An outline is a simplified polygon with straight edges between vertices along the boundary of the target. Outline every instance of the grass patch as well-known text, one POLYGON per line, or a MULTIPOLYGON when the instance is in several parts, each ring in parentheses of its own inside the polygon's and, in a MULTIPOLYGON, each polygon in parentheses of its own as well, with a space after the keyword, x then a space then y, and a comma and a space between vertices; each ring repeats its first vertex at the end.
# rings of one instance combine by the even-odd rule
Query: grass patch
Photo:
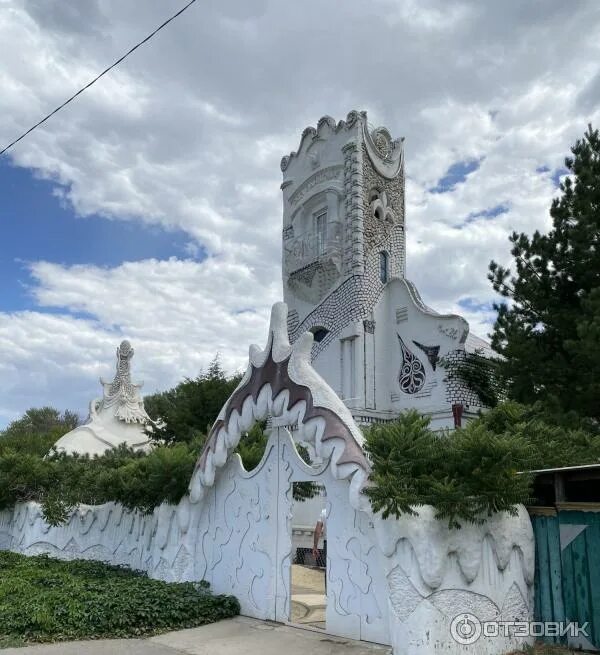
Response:
POLYGON ((535 646, 531 648, 527 648, 523 651, 515 651, 509 655, 574 655, 580 651, 575 651, 563 646, 557 646, 545 644, 540 642, 535 644, 535 646))
POLYGON ((214 595, 210 592, 207 583, 168 583, 148 578, 145 573, 92 561, 78 560, 67 562, 43 556, 29 557, 9 552, 0 552, 0 647, 36 642, 117 637, 132 637, 203 625, 239 614, 239 602, 232 596, 214 595))

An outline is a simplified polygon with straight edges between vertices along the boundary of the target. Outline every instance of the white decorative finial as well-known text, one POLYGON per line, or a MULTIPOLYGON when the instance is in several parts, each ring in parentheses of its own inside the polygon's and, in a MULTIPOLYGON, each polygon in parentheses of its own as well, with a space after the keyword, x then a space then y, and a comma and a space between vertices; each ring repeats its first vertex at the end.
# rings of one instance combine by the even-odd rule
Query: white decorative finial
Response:
POLYGON ((116 372, 113 380, 108 382, 100 378, 103 389, 103 398, 92 400, 87 422, 61 437, 54 447, 57 451, 72 454, 102 455, 109 450, 123 444, 135 450, 146 452, 152 448, 148 433, 155 425, 146 412, 140 391, 142 383, 136 384, 131 381, 131 360, 135 352, 128 340, 124 340, 116 350, 116 372))
POLYGON ((134 354, 134 350, 129 341, 124 340, 116 350, 116 373, 112 382, 106 382, 101 377, 100 381, 103 386, 103 398, 95 412, 115 407, 114 413, 117 418, 128 423, 136 423, 145 424, 152 421, 146 412, 140 393, 143 383, 136 384, 131 382, 131 360, 134 354))

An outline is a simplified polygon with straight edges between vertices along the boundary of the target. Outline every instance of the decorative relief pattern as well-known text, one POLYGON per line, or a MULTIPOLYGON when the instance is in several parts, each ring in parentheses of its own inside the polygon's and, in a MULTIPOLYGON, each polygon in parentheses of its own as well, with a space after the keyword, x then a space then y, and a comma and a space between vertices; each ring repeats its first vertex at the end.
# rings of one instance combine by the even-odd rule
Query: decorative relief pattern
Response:
POLYGON ((384 128, 377 128, 373 133, 373 141, 380 156, 385 159, 390 159, 393 147, 392 140, 388 130, 384 128))
POLYGON ((402 354, 402 364, 399 376, 400 389, 407 394, 414 394, 420 391, 425 383, 426 377, 424 368, 420 360, 407 348, 399 334, 397 334, 402 354))
POLYGON ((343 167, 344 166, 338 165, 328 167, 316 172, 302 183, 294 193, 290 196, 289 201, 290 205, 298 204, 314 187, 324 182, 336 179, 342 179, 343 167))
POLYGON ((452 327, 444 327, 441 323, 438 326, 438 331, 442 334, 454 340, 458 339, 459 335, 459 329, 452 327))
POLYGON ((305 140, 313 140, 318 138, 320 132, 326 127, 334 132, 338 132, 344 129, 353 129, 358 122, 362 117, 366 122, 366 112, 359 112, 354 110, 349 112, 345 121, 341 120, 336 124, 334 119, 329 116, 324 116, 318 121, 317 128, 310 126, 304 129, 301 138, 298 151, 293 151, 288 155, 284 156, 281 161, 280 167, 282 172, 286 171, 292 159, 296 157, 298 153, 301 149, 305 140))
POLYGON ((362 150, 364 202, 368 209, 364 217, 365 251, 366 256, 372 250, 385 250, 390 253, 392 266, 391 273, 393 277, 402 277, 404 273, 405 250, 404 233, 404 168, 400 168, 397 177, 389 180, 377 173, 369 156, 365 145, 363 143, 362 150))
POLYGON ((115 416, 126 423, 139 423, 143 424, 150 423, 151 419, 146 412, 140 393, 141 384, 134 384, 131 380, 131 360, 134 354, 134 349, 128 341, 124 340, 117 349, 116 356, 116 373, 112 382, 107 382, 101 379, 104 390, 104 396, 101 402, 96 406, 92 404, 92 416, 97 413, 116 405, 115 416))
POLYGON ((345 248, 344 259, 344 272, 349 275, 364 273, 363 235, 364 231, 364 203, 361 171, 362 163, 362 152, 355 141, 351 141, 343 147, 344 165, 344 186, 345 220, 346 231, 344 239, 345 248))
POLYGON ((396 308, 396 322, 399 323, 408 320, 408 308, 406 307, 396 308))
POLYGON ((363 323, 364 329, 366 333, 373 334, 375 333, 375 321, 369 320, 364 320, 363 323))
POLYGON ((414 340, 413 339, 413 343, 426 354, 429 362, 435 372, 437 364, 439 357, 440 345, 434 346, 426 346, 414 340))
POLYGON ((17 505, 10 521, 12 536, 12 550, 28 555, 48 554, 63 560, 84 559, 104 561, 146 571, 152 577, 169 581, 195 580, 192 552, 194 548, 188 542, 189 536, 179 527, 175 518, 179 508, 173 506, 163 505, 148 515, 126 509, 114 503, 97 506, 81 506, 75 509, 65 525, 53 528, 45 522, 41 508, 37 503, 31 502, 17 505))

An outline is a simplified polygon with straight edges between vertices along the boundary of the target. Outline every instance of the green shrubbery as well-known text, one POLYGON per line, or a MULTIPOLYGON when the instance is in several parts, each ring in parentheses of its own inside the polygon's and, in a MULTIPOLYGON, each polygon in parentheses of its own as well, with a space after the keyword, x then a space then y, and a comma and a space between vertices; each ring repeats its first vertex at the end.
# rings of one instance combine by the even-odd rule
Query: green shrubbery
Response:
MULTIPOLYGON (((186 493, 195 465, 206 440, 206 433, 200 425, 210 423, 209 412, 213 412, 213 421, 239 380, 226 377, 218 364, 215 359, 207 372, 194 380, 186 380, 172 390, 146 398, 145 404, 153 419, 167 418, 170 424, 155 436, 156 446, 147 456, 122 447, 95 458, 48 453, 58 439, 77 425, 77 416, 69 411, 62 415, 52 408, 32 409, 0 433, 0 509, 11 509, 16 502, 36 501, 41 503, 45 519, 52 525, 62 524, 75 506, 81 503, 95 505, 111 501, 118 502, 128 508, 149 512, 164 502, 177 504, 186 493), (207 405, 200 413, 198 403, 207 405), (181 432, 176 435, 173 425, 181 432)), ((257 424, 240 442, 237 450, 247 470, 255 469, 262 458, 268 438, 264 430, 265 424, 257 424)), ((313 496, 317 489, 309 482, 294 486, 295 498, 301 500, 313 496)))
POLYGON ((384 516, 413 513, 413 508, 423 505, 431 505, 436 509, 438 518, 447 520, 452 527, 458 527, 461 521, 478 522, 484 516, 500 511, 514 511, 516 504, 531 502, 532 477, 527 471, 544 468, 600 462, 600 435, 592 422, 558 413, 553 415, 552 409, 539 404, 529 407, 507 401, 464 427, 449 433, 435 433, 428 429, 429 421, 413 411, 405 413, 397 422, 373 426, 366 434, 365 448, 372 462, 371 485, 366 491, 374 509, 383 512, 384 516))
POLYGON ((135 453, 123 447, 110 452, 103 456, 93 458, 56 454, 46 458, 21 450, 0 447, 0 509, 10 508, 17 502, 33 500, 41 502, 47 522, 55 525, 66 519, 73 506, 82 503, 93 505, 114 501, 121 503, 128 508, 149 512, 163 502, 177 503, 186 492, 200 448, 196 443, 181 443, 157 448, 147 455, 135 453))
MULTIPOLYGON (((593 421, 562 412, 547 405, 526 406, 506 401, 460 430, 445 434, 433 433, 428 426, 428 420, 410 411, 393 423, 373 426, 366 434, 366 449, 372 462, 371 487, 366 491, 375 510, 397 516, 421 505, 432 505, 440 518, 457 527, 461 521, 477 521, 484 515, 503 510, 511 511, 517 504, 530 501, 532 478, 524 472, 535 469, 600 462, 600 436, 593 421)), ((10 508, 17 502, 33 500, 41 502, 46 520, 55 526, 67 519, 74 506, 80 503, 95 505, 115 500, 128 508, 149 512, 163 502, 176 504, 185 494, 205 438, 201 433, 191 440, 159 445, 147 456, 121 448, 95 458, 45 454, 64 429, 51 421, 20 430, 37 411, 32 409, 24 418, 0 434, 0 509, 10 508), (38 434, 29 434, 26 429, 36 429, 38 434)), ((262 425, 257 425, 241 441, 238 450, 247 469, 252 470, 261 460, 267 440, 262 425)), ((295 486, 295 498, 308 499, 316 492, 311 483, 295 486)), ((63 418, 55 412, 56 421, 63 418)))
POLYGON ((241 379, 240 375, 227 376, 221 367, 218 357, 215 357, 206 372, 193 379, 186 378, 172 389, 146 397, 144 401, 147 412, 154 419, 160 418, 164 423, 164 428, 157 431, 156 436, 166 443, 197 441, 207 434, 227 399, 235 389, 241 379))
MULTIPOLYGON (((600 436, 595 422, 564 411, 559 404, 548 402, 528 406, 506 401, 460 430, 445 435, 429 431, 428 421, 414 412, 408 412, 393 423, 373 426, 366 434, 366 448, 373 465, 371 485, 367 492, 375 510, 397 516, 421 505, 432 505, 440 518, 457 527, 461 521, 477 521, 484 515, 512 508, 530 499, 532 481, 526 470, 600 462, 600 436)), ((176 504, 186 493, 195 465, 206 439, 198 421, 208 420, 208 414, 194 415, 197 398, 209 399, 216 415, 237 382, 234 378, 226 378, 215 360, 208 374, 184 382, 173 390, 149 398, 146 403, 154 420, 161 417, 160 407, 181 430, 182 439, 169 432, 150 454, 144 455, 121 448, 95 458, 47 454, 54 442, 76 424, 76 417, 68 412, 63 415, 50 408, 29 411, 0 434, 0 509, 11 508, 16 502, 34 500, 41 503, 47 521, 54 526, 67 519, 73 507, 80 503, 95 505, 115 500, 128 508, 149 512, 164 502, 176 504)), ((263 425, 256 425, 240 442, 238 449, 247 470, 255 468, 262 458, 267 441, 263 425)), ((295 499, 311 498, 317 490, 309 483, 294 486, 295 499)))
POLYGON ((234 597, 211 594, 206 583, 168 583, 148 578, 145 574, 97 562, 83 561, 64 562, 43 556, 29 557, 7 552, 0 552, 0 646, 10 643, 52 641, 83 638, 128 637, 206 624, 237 615, 239 611, 239 603, 234 597))

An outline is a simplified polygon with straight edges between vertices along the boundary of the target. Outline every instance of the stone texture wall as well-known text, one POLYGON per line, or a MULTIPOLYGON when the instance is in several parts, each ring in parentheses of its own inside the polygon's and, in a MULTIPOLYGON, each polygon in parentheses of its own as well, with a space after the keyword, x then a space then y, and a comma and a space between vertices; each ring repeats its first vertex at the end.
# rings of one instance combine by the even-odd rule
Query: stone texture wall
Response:
POLYGON ((448 354, 444 359, 444 367, 447 372, 446 378, 446 399, 450 405, 455 404, 462 404, 465 408, 473 410, 483 409, 482 404, 476 392, 468 386, 458 373, 459 368, 465 365, 467 358, 465 351, 457 349, 448 354))

